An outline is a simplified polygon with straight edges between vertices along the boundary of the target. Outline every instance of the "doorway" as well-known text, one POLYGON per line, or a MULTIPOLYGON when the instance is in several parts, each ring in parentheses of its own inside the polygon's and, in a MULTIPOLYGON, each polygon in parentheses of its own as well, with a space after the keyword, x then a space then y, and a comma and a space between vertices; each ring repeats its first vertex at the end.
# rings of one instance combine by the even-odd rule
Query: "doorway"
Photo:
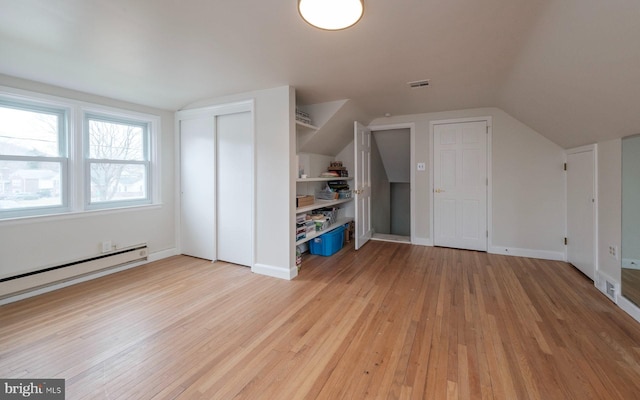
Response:
POLYGON ((404 125, 402 126, 372 127, 371 154, 371 219, 373 231, 372 239, 376 240, 406 243, 412 243, 412 184, 413 180, 412 161, 412 126, 404 125))

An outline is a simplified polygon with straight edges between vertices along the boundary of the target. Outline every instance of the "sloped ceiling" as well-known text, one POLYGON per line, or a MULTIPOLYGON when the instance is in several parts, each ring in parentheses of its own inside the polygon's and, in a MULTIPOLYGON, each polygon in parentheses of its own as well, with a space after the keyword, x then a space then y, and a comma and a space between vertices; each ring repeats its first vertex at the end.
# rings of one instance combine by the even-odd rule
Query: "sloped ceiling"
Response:
POLYGON ((561 146, 572 147, 605 139, 640 133, 640 45, 640 2, 633 0, 527 0, 405 0, 399 1, 365 0, 365 17, 353 28, 336 32, 321 31, 308 26, 297 14, 295 1, 223 0, 0 0, 0 73, 173 111, 202 99, 284 85, 295 86, 300 104, 314 104, 348 98, 373 117, 390 114, 408 114, 490 106, 500 107, 561 146), (405 83, 421 79, 431 79, 431 87, 411 91, 405 83))

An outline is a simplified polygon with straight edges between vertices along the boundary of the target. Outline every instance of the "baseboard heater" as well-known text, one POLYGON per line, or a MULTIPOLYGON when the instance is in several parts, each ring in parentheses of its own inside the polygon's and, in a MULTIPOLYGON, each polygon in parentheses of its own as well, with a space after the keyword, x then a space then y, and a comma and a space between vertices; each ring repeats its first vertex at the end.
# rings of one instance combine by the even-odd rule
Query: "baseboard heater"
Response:
POLYGON ((59 283, 80 277, 103 270, 117 267, 136 262, 147 260, 148 254, 146 243, 134 246, 105 254, 64 264, 0 279, 0 299, 12 295, 16 295, 24 292, 59 283))

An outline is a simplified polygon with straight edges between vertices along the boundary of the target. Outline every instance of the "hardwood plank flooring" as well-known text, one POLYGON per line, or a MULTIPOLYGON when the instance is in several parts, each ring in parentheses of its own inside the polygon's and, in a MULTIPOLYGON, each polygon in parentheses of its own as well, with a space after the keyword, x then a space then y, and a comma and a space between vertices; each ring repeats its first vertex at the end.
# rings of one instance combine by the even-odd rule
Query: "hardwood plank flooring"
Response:
POLYGON ((640 397, 640 325, 595 289, 592 282, 566 263, 384 242, 370 242, 360 250, 344 249, 332 257, 306 256, 299 277, 290 282, 253 274, 245 267, 178 256, 32 298, 0 307, 0 378, 66 378, 67 399, 593 399, 631 399, 640 397))

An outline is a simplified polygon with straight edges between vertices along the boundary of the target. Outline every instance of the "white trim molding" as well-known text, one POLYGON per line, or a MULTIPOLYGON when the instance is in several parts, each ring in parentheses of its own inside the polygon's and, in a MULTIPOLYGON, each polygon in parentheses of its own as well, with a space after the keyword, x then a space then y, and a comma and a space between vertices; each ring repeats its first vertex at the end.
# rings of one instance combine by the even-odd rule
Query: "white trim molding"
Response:
POLYGON ((640 308, 630 301, 623 296, 619 294, 617 301, 618 306, 637 321, 640 322, 640 308))
POLYGON ((280 267, 263 264, 255 263, 251 270, 254 273, 281 279, 291 280, 298 275, 298 271, 297 266, 290 268, 280 267))
POLYGON ((549 260, 558 261, 565 261, 565 256, 564 252, 560 252, 543 250, 526 249, 509 247, 490 246, 487 253, 496 254, 514 256, 532 258, 549 260))

